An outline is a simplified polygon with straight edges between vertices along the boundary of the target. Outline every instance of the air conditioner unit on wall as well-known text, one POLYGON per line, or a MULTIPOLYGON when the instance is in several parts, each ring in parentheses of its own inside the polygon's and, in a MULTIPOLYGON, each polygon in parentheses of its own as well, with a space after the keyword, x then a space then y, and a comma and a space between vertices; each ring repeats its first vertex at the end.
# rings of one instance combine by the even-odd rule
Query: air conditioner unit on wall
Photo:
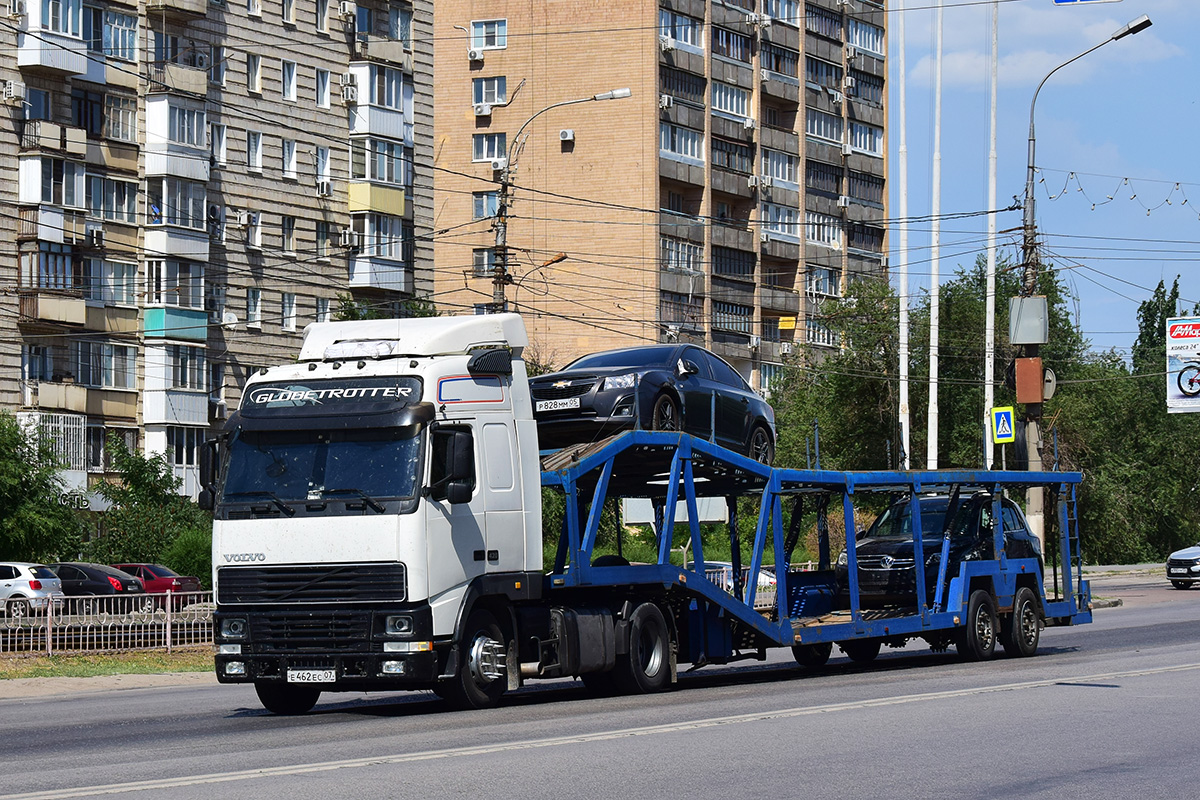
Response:
POLYGON ((779 347, 780 355, 791 355, 793 351, 793 343, 789 342, 781 342, 779 347))
POLYGON ((771 188, 773 185, 773 180, 771 176, 767 175, 759 176, 759 185, 764 188, 771 188))
POLYGON ((752 118, 747 118, 743 120, 743 125, 744 129, 749 130, 754 130, 757 125, 756 121, 752 118))
POLYGON ((664 52, 669 52, 675 50, 675 42, 671 37, 664 35, 660 35, 659 38, 660 49, 664 52))
POLYGON ((244 229, 248 227, 251 221, 251 215, 249 211, 242 210, 237 213, 237 226, 244 229))
POLYGON ((348 71, 341 74, 340 79, 340 86, 350 86, 357 85, 357 81, 355 73, 348 71))
POLYGON ((560 129, 560 141, 565 142, 575 142, 575 131, 572 129, 560 129))
POLYGON ((323 197, 328 197, 332 195, 332 182, 329 180, 318 180, 316 185, 317 187, 317 195, 323 197))
POLYGON ((359 233, 350 228, 343 228, 340 233, 340 243, 343 248, 353 250, 357 250, 361 248, 361 238, 359 233))
POLYGON ((353 105, 358 103, 358 87, 355 85, 345 85, 341 87, 342 89, 342 97, 344 102, 348 105, 353 105))
POLYGON ((748 188, 755 188, 759 186, 760 180, 758 176, 752 175, 747 178, 747 184, 748 188))
POLYGON ((840 195, 837 200, 837 208, 850 208, 850 198, 844 195, 840 195))
POLYGON ((661 94, 659 98, 659 107, 662 109, 672 108, 674 104, 674 98, 668 94, 661 94))
POLYGON ((499 171, 504 170, 507 166, 507 157, 499 157, 491 160, 491 167, 493 171, 499 171))
POLYGON ((476 62, 484 60, 484 50, 479 48, 470 48, 467 53, 469 61, 476 62))
POLYGON ((855 77, 851 76, 846 76, 843 81, 843 86, 846 91, 850 91, 856 88, 857 82, 855 77))
POLYGON ((10 0, 8 4, 8 18, 18 20, 27 15, 26 0, 10 0))
POLYGON ((210 63, 209 55, 205 53, 194 53, 194 64, 196 68, 204 70, 209 69, 210 63))
POLYGON ((344 18, 354 18, 357 14, 357 8, 355 3, 351 0, 341 0, 338 4, 338 15, 344 18))
POLYGON ((19 81, 11 80, 4 83, 4 99, 11 100, 24 101, 26 98, 26 85, 19 81))
POLYGON ((486 117, 490 116, 492 112, 492 108, 491 104, 485 103, 477 103, 473 105, 473 112, 476 117, 486 117))
POLYGON ((843 143, 841 147, 841 152, 843 156, 847 156, 851 155, 853 151, 851 143, 843 143))

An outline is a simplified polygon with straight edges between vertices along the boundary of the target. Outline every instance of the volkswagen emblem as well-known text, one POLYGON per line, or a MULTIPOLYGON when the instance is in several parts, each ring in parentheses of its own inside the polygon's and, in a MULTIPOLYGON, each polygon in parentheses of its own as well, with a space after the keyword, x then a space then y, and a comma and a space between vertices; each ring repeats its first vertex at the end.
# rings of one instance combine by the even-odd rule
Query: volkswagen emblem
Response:
POLYGON ((889 569, 893 566, 894 562, 893 556, 889 555, 882 556, 880 561, 881 565, 884 569, 889 569))

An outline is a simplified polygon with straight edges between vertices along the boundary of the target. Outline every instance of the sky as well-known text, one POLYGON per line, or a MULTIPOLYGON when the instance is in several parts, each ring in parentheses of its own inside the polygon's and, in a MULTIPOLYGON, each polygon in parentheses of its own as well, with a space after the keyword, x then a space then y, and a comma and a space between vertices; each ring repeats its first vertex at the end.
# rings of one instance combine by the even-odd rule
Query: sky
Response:
MULTIPOLYGON (((1200 299, 1200 161, 1195 144, 1200 137, 1200 65, 1193 43, 1200 41, 1200 0, 1123 0, 1055 5, 1054 0, 999 0, 997 206, 1002 208, 1024 199, 1030 102, 1039 81, 1060 64, 1108 38, 1122 26, 1144 14, 1154 22, 1148 30, 1107 44, 1051 76, 1036 103, 1036 220, 1044 244, 1043 257, 1054 263, 1077 299, 1072 312, 1093 349, 1128 353, 1137 335, 1136 310, 1162 279, 1168 286, 1179 274, 1181 296, 1188 310, 1200 299)), ((987 210, 992 0, 944 0, 942 85, 941 214, 987 210)), ((904 13, 907 80, 908 215, 914 217, 931 213, 934 128, 935 0, 889 0, 891 217, 899 217, 899 45, 896 15, 904 13)), ((940 271, 942 282, 985 250, 987 221, 980 216, 942 221, 940 271)), ((922 221, 909 228, 909 293, 914 299, 930 287, 931 225, 922 221)), ((997 215, 998 245, 1016 261, 1020 261, 1020 210, 997 215)), ((894 285, 898 286, 899 240, 893 225, 890 262, 894 285)))

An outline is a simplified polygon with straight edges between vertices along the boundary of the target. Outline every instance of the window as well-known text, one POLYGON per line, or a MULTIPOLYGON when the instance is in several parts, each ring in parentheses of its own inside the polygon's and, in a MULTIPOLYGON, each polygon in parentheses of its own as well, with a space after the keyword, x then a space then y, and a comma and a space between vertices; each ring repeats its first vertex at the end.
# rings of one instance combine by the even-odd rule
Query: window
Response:
POLYGON ((116 180, 99 175, 92 174, 87 176, 86 193, 86 203, 90 216, 107 220, 136 223, 138 188, 137 182, 116 180))
POLYGON ((215 402, 220 402, 224 400, 224 389, 225 365, 220 362, 210 362, 208 376, 208 391, 210 399, 215 402))
POLYGON ((495 250, 491 248, 478 248, 473 250, 473 275, 476 277, 493 277, 496 263, 495 256, 495 250))
POLYGON ((213 324, 222 324, 226 312, 227 298, 227 287, 212 282, 205 285, 206 299, 205 306, 208 313, 209 321, 213 324))
POLYGON ((203 264, 174 260, 147 260, 146 265, 146 304, 153 306, 168 306, 203 310, 205 301, 204 295, 203 264))
POLYGON ((821 319, 808 316, 806 319, 806 340, 808 344, 814 344, 824 346, 833 347, 837 345, 837 336, 821 319))
POLYGON ((288 179, 294 180, 298 178, 297 165, 297 146, 295 140, 285 139, 282 142, 282 168, 284 177, 288 179))
POLYGON ((490 160, 505 157, 507 152, 506 145, 506 133, 473 135, 473 151, 472 160, 477 162, 490 160))
POLYGON ((405 49, 412 49, 412 37, 411 32, 413 15, 411 9, 393 4, 389 9, 387 37, 391 39, 402 42, 405 49))
POLYGON ((799 219, 797 209, 773 203, 762 203, 760 207, 761 215, 761 222, 763 230, 782 237, 799 240, 799 219))
POLYGON ((728 84, 715 81, 712 84, 712 107, 714 111, 722 112, 745 119, 749 115, 750 91, 728 84))
POLYGON ((879 127, 857 122, 850 122, 850 144, 855 150, 877 156, 883 156, 883 130, 879 127))
POLYGON ((473 102, 477 104, 484 103, 492 105, 501 105, 507 103, 506 80, 504 76, 485 78, 474 78, 473 83, 473 102))
POLYGON ((755 253, 718 246, 713 246, 713 272, 718 275, 749 279, 753 278, 755 267, 755 253))
POLYGON ((372 9, 362 4, 356 5, 356 33, 361 35, 368 36, 373 32, 373 18, 372 9))
POLYGON ((678 100, 684 100, 703 106, 706 100, 705 81, 703 77, 664 66, 660 66, 660 92, 671 96, 678 100))
POLYGON ((227 129, 225 124, 210 124, 209 129, 210 157, 211 163, 215 165, 225 165, 227 156, 226 137, 227 129))
POLYGON ((246 292, 246 301, 247 307, 246 316, 247 326, 261 327, 261 290, 256 288, 248 288, 246 292))
POLYGON ((169 345, 166 349, 171 371, 171 380, 170 389, 183 389, 206 390, 206 378, 205 353, 204 348, 200 347, 179 345, 169 345))
POLYGON ((168 34, 163 31, 155 30, 151 32, 151 43, 153 55, 153 61, 160 66, 166 63, 178 63, 181 51, 179 37, 173 34, 168 34))
MULTIPOLYGON (((713 301, 713 311, 712 328, 750 335, 753 319, 753 308, 748 306, 725 302, 713 301)), ((727 368, 732 373, 732 368, 727 368)))
POLYGON ((686 49, 703 49, 703 24, 701 20, 661 8, 659 15, 660 25, 660 35, 672 41, 676 46, 684 45, 686 49))
POLYGON ((403 74, 401 70, 372 63, 370 67, 371 95, 370 102, 375 105, 396 110, 403 111, 403 74))
POLYGON ((471 47, 475 49, 502 49, 507 47, 507 19, 498 20, 483 20, 471 22, 471 47))
POLYGON ((254 54, 247 54, 247 87, 248 91, 257 93, 261 92, 262 81, 261 80, 261 56, 254 54))
POLYGON ((817 212, 806 211, 805 215, 806 233, 806 239, 810 243, 841 250, 841 221, 835 217, 817 212))
POLYGON ((147 195, 148 225, 172 225, 201 230, 206 230, 206 187, 204 183, 189 181, 181 178, 166 177, 147 179, 147 195))
POLYGON ((138 33, 136 16, 114 11, 105 11, 103 19, 103 51, 107 56, 128 61, 136 61, 138 33))
POLYGON ((885 57, 884 32, 882 28, 851 17, 848 22, 847 35, 847 43, 881 58, 885 57))
POLYGON ((689 330, 699 330, 703 314, 703 300, 687 294, 663 291, 660 295, 660 301, 659 314, 661 322, 668 325, 675 325, 682 329, 689 330))
POLYGON ((879 205, 883 204, 885 183, 884 178, 860 172, 850 171, 849 176, 849 197, 868 203, 879 205))
POLYGON ((179 427, 172 426, 167 428, 167 446, 168 460, 176 466, 193 466, 198 464, 198 448, 203 445, 205 434, 204 429, 179 427))
POLYGON ((835 40, 840 42, 842 38, 842 17, 841 13, 829 10, 811 3, 806 5, 805 27, 807 31, 829 39, 835 40))
POLYGON ((848 227, 847 236, 847 247, 854 250, 865 251, 871 253, 883 253, 884 237, 884 228, 857 223, 853 223, 848 227))
POLYGON ((799 52, 773 44, 762 44, 760 51, 760 58, 763 69, 792 78, 798 78, 799 52))
POLYGON ((806 283, 806 288, 809 293, 835 297, 840 296, 840 270, 829 267, 809 265, 806 283))
POLYGON ((362 236, 364 247, 363 254, 368 257, 381 258, 402 261, 411 261, 412 232, 407 229, 401 217, 381 214, 368 214, 352 217, 352 228, 362 236))
POLYGON ((84 187, 86 171, 84 164, 44 157, 41 160, 41 202, 56 205, 71 207, 80 207, 84 201, 84 187))
POLYGON ((132 389, 136 388, 136 347, 92 341, 79 341, 71 344, 76 380, 80 385, 103 388, 132 389))
POLYGON ((206 115, 204 110, 170 104, 168 108, 169 126, 168 138, 173 142, 199 148, 206 148, 208 144, 205 140, 206 130, 206 115))
POLYGON ((85 274, 85 298, 94 302, 110 305, 136 305, 136 289, 137 267, 136 263, 117 262, 98 259, 87 259, 84 264, 85 274))
POLYGON ((841 66, 806 55, 805 63, 806 69, 805 76, 806 82, 814 86, 840 90, 842 86, 843 70, 841 66))
POLYGON ((745 63, 751 63, 751 41, 749 37, 723 28, 715 27, 712 30, 712 51, 714 55, 718 55, 745 63))
POLYGON ((826 113, 812 108, 808 108, 806 118, 806 132, 809 136, 840 144, 843 137, 843 121, 841 117, 826 113))
POLYGON ((316 149, 316 179, 326 181, 330 180, 330 151, 328 147, 318 146, 316 149))
POLYGON ((104 131, 105 137, 116 140, 128 142, 137 142, 137 102, 135 98, 112 94, 105 95, 104 131))
POLYGON ((813 192, 827 196, 838 196, 841 192, 842 167, 808 159, 806 163, 806 187, 813 192))
POLYGON ((296 294, 285 292, 281 296, 281 324, 284 331, 294 332, 296 329, 296 294))
POLYGON ((877 76, 857 70, 851 69, 850 74, 853 81, 848 87, 848 95, 873 105, 882 105, 884 82, 882 77, 877 76))
POLYGON ((292 216, 282 216, 281 224, 282 249, 287 252, 296 252, 296 218, 292 216))
POLYGON ((102 133, 104 126, 104 97, 102 93, 76 88, 72 90, 72 121, 75 126, 85 129, 89 136, 98 136, 102 133))
POLYGON ((320 32, 328 32, 328 26, 329 8, 330 0, 317 0, 316 5, 316 29, 320 32))
POLYGON ((294 102, 297 98, 297 90, 296 86, 297 76, 297 67, 296 62, 284 60, 281 63, 281 96, 285 100, 294 102))
POLYGON ((702 162, 703 158, 703 133, 672 124, 668 122, 660 122, 660 152, 702 162))
POLYGON ((327 259, 329 255, 330 224, 324 220, 316 222, 315 235, 316 239, 315 248, 315 254, 318 259, 327 259))
POLYGON ((295 24, 295 0, 282 0, 282 11, 281 13, 282 21, 286 23, 295 24))
POLYGON ((712 160, 713 166, 745 174, 753 173, 753 148, 745 143, 729 140, 714 138, 712 140, 712 160))
POLYGON ((103 53, 103 10, 95 6, 84 5, 82 16, 82 37, 89 53, 99 54, 103 53))
POLYGON ((22 345, 22 380, 33 382, 44 381, 52 381, 55 376, 53 358, 48 347, 35 345, 22 345))
POLYGON ((25 252, 21 254, 21 286, 29 288, 50 289, 78 289, 83 277, 77 274, 77 267, 71 246, 47 242, 39 242, 39 249, 35 252, 25 252))
POLYGON ((702 245, 679 239, 664 236, 660 238, 660 265, 663 270, 670 272, 680 272, 691 275, 703 275, 703 249, 702 245))
POLYGON ((27 120, 51 120, 51 102, 49 90, 36 89, 27 87, 25 106, 27 120))
POLYGON ((253 171, 262 171, 262 133, 258 131, 247 131, 247 167, 253 171))
POLYGON ((262 13, 261 0, 247 0, 247 12, 249 16, 256 16, 261 17, 262 13))
POLYGON ((80 38, 82 22, 82 5, 81 0, 41 0, 42 9, 41 24, 43 29, 80 38))
POLYGON ((790 25, 798 26, 800 17, 800 5, 799 0, 764 0, 764 12, 773 19, 778 20, 790 25))
POLYGON ((249 248, 258 249, 262 247, 262 235, 261 214, 258 212, 246 212, 246 243, 249 248))
POLYGON ((329 299, 324 297, 318 297, 316 300, 316 322, 327 322, 331 321, 330 303, 329 299))
POLYGON ((797 156, 780 151, 763 148, 763 174, 770 177, 776 181, 797 185, 797 171, 799 159, 797 156))
POLYGON ((226 47, 219 45, 210 45, 209 52, 209 82, 216 85, 224 86, 226 82, 226 47))
POLYGON ((498 212, 499 194, 496 190, 495 191, 479 192, 473 193, 473 219, 478 220, 496 216, 498 212))
MULTIPOLYGON (((351 179, 356 180, 368 180, 407 186, 411 186, 411 153, 402 143, 383 139, 351 139, 351 179)), ((502 149, 504 135, 500 133, 502 149)))
POLYGON ((316 69, 316 105, 321 108, 330 108, 330 101, 331 73, 327 70, 321 69, 316 69))

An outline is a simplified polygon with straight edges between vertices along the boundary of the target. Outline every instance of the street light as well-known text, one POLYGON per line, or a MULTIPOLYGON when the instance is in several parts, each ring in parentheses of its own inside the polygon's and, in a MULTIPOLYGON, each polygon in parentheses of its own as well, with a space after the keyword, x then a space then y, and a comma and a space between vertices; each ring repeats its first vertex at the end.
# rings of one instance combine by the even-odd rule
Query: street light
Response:
POLYGON ((588 102, 622 99, 632 97, 631 89, 627 87, 604 92, 586 97, 562 101, 549 105, 530 116, 520 127, 509 148, 500 170, 500 188, 496 214, 493 277, 493 299, 489 312, 499 313, 505 309, 505 286, 512 281, 508 271, 507 246, 507 224, 511 176, 524 145, 523 135, 527 127, 539 116, 556 108, 588 102))
MULTIPOLYGON (((1037 86, 1030 105, 1026 186, 1024 202, 1023 235, 1023 273, 1020 293, 1023 298, 1029 298, 1036 290, 1038 262, 1036 242, 1035 201, 1035 137, 1034 114, 1038 96, 1046 81, 1059 70, 1109 43, 1143 31, 1153 24, 1147 15, 1143 15, 1119 29, 1109 38, 1080 53, 1051 70, 1037 86)), ((1040 449, 1041 439, 1038 423, 1041 413, 1041 400, 1035 403, 1026 403, 1025 420, 1025 441, 1028 460, 1027 468, 1032 471, 1041 471, 1042 465, 1040 449)), ((1027 491, 1027 518, 1031 532, 1044 546, 1043 487, 1030 487, 1027 491)), ((1024 345, 1024 355, 1030 359, 1038 359, 1039 344, 1024 345)), ((1037 379, 1036 396, 1042 398, 1042 375, 1040 366, 1035 366, 1033 371, 1037 379)), ((1018 388, 1018 398, 1023 394, 1018 388)))

